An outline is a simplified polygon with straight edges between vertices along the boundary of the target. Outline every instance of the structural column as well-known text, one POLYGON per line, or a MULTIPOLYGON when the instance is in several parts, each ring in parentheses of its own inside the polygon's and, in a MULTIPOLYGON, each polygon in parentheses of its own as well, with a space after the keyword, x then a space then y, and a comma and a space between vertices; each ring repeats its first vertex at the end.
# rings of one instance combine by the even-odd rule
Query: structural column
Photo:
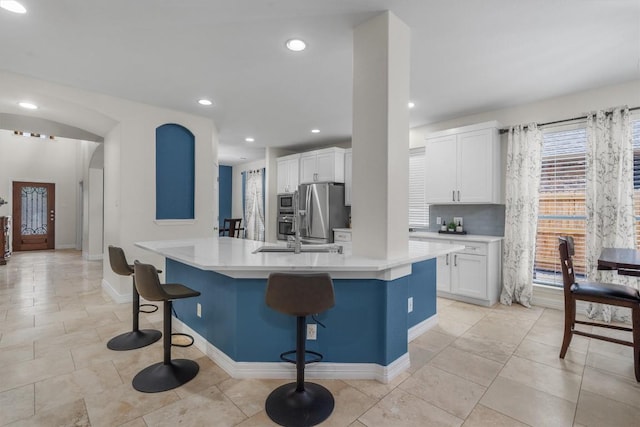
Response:
POLYGON ((409 27, 388 11, 360 25, 354 30, 354 60, 353 137, 352 141, 353 161, 352 226, 354 255, 378 258, 386 258, 404 255, 408 250, 408 210, 409 124, 410 32, 409 27))

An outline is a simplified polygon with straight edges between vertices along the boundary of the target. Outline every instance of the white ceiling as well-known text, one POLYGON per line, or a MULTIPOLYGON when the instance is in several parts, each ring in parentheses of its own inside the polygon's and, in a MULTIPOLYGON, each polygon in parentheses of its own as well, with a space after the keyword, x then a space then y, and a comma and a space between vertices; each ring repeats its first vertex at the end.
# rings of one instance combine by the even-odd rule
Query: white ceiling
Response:
MULTIPOLYGON (((348 140, 351 134, 352 70, 352 28, 385 10, 390 10, 411 28, 411 98, 417 105, 411 112, 411 127, 613 84, 640 79, 640 0, 467 0, 159 0, 20 0, 29 12, 21 16, 0 9, 0 69, 58 83, 212 118, 219 130, 220 164, 234 164, 262 157, 266 146, 288 147, 348 140), (283 47, 286 39, 299 36, 309 44, 306 51, 292 54, 283 47), (196 101, 204 96, 216 102, 212 107, 200 107, 196 101), (257 140, 250 145, 243 140, 249 135, 257 140), (321 129, 320 134, 310 134, 312 127, 321 129)), ((7 102, 0 93, 0 106, 7 102)))

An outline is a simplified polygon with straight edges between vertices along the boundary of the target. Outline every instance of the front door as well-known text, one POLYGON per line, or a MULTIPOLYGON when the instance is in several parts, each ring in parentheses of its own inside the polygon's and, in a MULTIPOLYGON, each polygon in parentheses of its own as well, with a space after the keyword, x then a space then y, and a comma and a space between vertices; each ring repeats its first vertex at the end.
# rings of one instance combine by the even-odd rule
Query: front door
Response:
POLYGON ((20 251, 54 249, 55 245, 54 223, 55 215, 55 184, 50 183, 17 182, 13 181, 13 251, 20 251))

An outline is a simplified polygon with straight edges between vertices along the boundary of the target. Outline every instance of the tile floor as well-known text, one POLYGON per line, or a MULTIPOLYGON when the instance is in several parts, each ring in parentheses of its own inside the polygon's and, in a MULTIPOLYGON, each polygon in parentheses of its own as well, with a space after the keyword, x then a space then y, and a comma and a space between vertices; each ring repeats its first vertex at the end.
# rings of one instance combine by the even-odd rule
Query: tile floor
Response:
MULTIPOLYGON (((130 304, 115 304, 101 290, 102 262, 84 262, 76 250, 16 253, 6 266, 0 266, 0 425, 23 426, 268 426, 272 425, 262 408, 267 394, 284 380, 234 380, 195 348, 173 348, 174 356, 196 359, 202 368, 195 380, 177 389, 159 394, 143 394, 131 389, 131 378, 142 368, 161 359, 161 342, 143 349, 125 352, 109 351, 104 344, 113 336, 130 329, 130 304)), ((563 312, 549 309, 496 306, 490 309, 442 299, 438 301, 439 325, 410 343, 411 368, 387 385, 372 381, 318 381, 330 389, 336 398, 335 412, 323 425, 330 426, 640 426, 640 385, 634 381, 631 348, 576 336, 565 361, 558 358, 563 312)), ((142 315, 141 327, 162 328, 161 314, 142 315)))

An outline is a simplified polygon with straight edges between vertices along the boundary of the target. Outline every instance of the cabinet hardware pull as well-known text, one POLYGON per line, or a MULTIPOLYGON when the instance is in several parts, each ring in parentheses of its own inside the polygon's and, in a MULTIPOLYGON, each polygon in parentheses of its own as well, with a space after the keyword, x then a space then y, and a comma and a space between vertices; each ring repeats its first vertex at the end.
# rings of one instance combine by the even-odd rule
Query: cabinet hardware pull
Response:
POLYGON ((454 255, 454 266, 457 267, 457 255, 458 254, 454 255))
POLYGON ((455 190, 452 190, 452 201, 456 202, 455 201, 455 190))
POLYGON ((458 189, 457 193, 458 197, 458 202, 460 202, 460 192, 458 189))
POLYGON ((449 265, 449 254, 446 254, 446 265, 449 265))

